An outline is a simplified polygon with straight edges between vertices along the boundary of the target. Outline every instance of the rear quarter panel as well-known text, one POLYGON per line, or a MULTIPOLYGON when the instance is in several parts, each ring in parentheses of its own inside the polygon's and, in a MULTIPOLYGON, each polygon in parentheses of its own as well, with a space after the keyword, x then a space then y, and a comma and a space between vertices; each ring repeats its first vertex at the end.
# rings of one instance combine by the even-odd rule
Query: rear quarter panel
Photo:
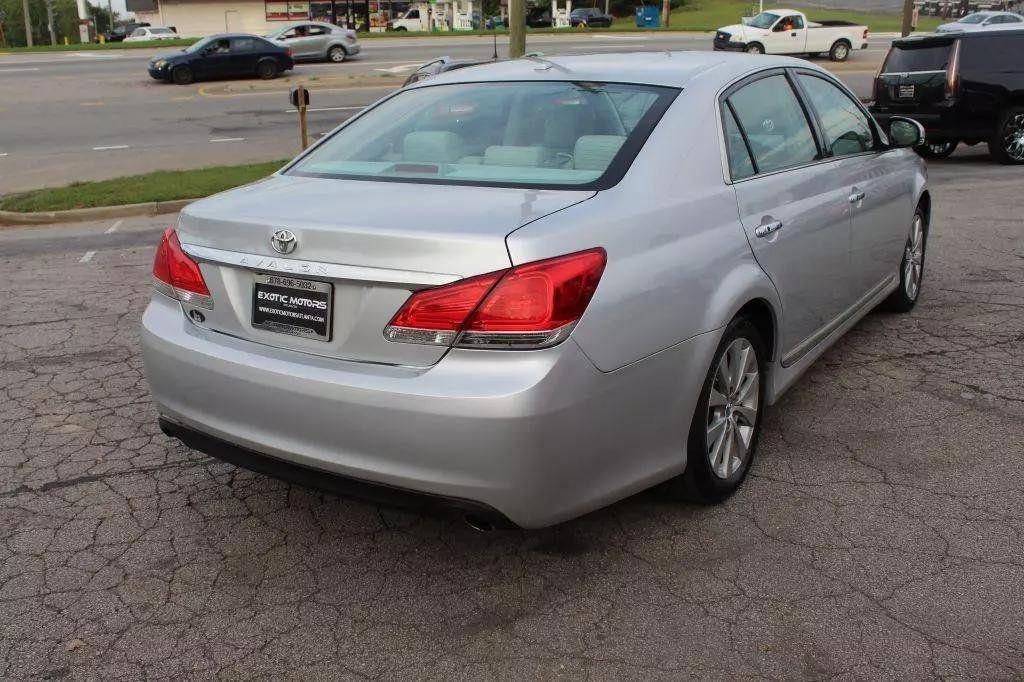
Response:
POLYGON ((522 263, 598 246, 608 251, 608 264, 593 299, 572 337, 601 371, 612 371, 700 334, 723 327, 742 305, 753 298, 764 298, 776 306, 777 296, 766 275, 755 262, 739 221, 734 191, 724 180, 714 93, 688 93, 684 91, 670 108, 622 180, 615 188, 598 193, 595 197, 534 222, 512 233, 507 240, 512 263, 522 263))

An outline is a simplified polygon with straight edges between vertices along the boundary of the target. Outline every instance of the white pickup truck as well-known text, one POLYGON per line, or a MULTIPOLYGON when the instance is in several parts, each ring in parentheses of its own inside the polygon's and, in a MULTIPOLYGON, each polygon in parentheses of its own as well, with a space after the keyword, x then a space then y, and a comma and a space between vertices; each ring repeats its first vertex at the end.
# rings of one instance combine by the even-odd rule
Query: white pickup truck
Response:
POLYGON ((786 9, 774 9, 759 14, 739 24, 722 27, 716 33, 713 46, 717 50, 733 50, 756 54, 809 54, 813 57, 826 52, 833 61, 845 61, 853 50, 867 48, 868 27, 843 21, 810 22, 801 11, 786 9))

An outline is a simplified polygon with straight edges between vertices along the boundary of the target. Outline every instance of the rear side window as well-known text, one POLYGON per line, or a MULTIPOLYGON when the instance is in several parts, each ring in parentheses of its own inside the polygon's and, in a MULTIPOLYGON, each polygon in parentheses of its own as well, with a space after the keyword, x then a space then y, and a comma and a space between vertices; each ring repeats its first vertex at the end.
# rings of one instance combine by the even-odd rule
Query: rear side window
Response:
POLYGON ((746 143, 730 108, 726 106, 724 110, 724 121, 725 139, 730 170, 730 175, 733 180, 739 180, 754 175, 755 171, 746 143))
POLYGON ((952 51, 952 43, 947 44, 916 47, 894 46, 890 51, 883 66, 882 73, 941 71, 947 68, 952 51))
POLYGON ((758 172, 767 172, 812 162, 818 157, 818 150, 806 116, 786 77, 781 74, 763 78, 743 87, 731 95, 728 100, 749 145, 758 172))
POLYGON ((848 95, 833 84, 820 77, 803 74, 799 74, 798 78, 820 120, 826 143, 832 156, 841 156, 866 152, 874 148, 874 135, 867 117, 848 95))
POLYGON ((1017 35, 987 36, 963 41, 961 45, 960 66, 961 70, 968 73, 987 74, 1018 72, 1022 70, 1021 60, 1016 56, 1024 52, 1024 33, 1017 35))
POLYGON ((238 38, 232 40, 232 44, 231 51, 237 53, 245 53, 253 51, 256 46, 256 40, 252 38, 238 38))

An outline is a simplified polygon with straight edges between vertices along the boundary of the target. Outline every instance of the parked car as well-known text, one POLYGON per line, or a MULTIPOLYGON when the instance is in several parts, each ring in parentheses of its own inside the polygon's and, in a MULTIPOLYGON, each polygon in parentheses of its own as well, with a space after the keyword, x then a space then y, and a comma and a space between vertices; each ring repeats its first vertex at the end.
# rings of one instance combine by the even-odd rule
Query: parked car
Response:
POLYGON ((549 9, 538 7, 532 7, 527 10, 526 23, 528 27, 535 28, 549 28, 553 26, 552 16, 549 9))
POLYGON ((536 528, 572 518, 668 479, 708 501, 722 500, 739 486, 750 469, 766 410, 837 339, 879 303, 907 312, 920 294, 931 204, 922 160, 907 148, 923 141, 920 124, 894 117, 882 131, 853 94, 827 71, 796 59, 678 52, 552 57, 544 70, 536 60, 516 60, 452 71, 397 91, 344 123, 270 178, 189 204, 162 237, 153 266, 155 292, 143 317, 141 338, 146 374, 164 432, 216 457, 318 487, 420 493, 468 509, 477 528, 500 522, 536 528))
POLYGON ((390 22, 390 29, 396 31, 415 31, 422 32, 429 31, 429 19, 426 13, 420 11, 419 7, 414 7, 407 10, 404 14, 390 22))
POLYGON ((255 35, 241 34, 222 34, 206 38, 176 53, 155 57, 149 62, 148 71, 152 78, 180 84, 187 84, 197 80, 256 76, 263 79, 272 79, 295 66, 290 49, 255 35))
POLYGON ((934 30, 939 33, 952 32, 970 32, 984 30, 1024 27, 1024 16, 1012 12, 992 11, 979 11, 967 15, 953 22, 942 24, 934 30))
POLYGON ((1004 30, 918 36, 894 41, 875 81, 873 113, 882 122, 895 115, 912 117, 926 128, 928 143, 918 151, 928 158, 942 158, 951 155, 961 141, 970 144, 986 142, 993 158, 1003 163, 1024 164, 1024 65, 1017 55, 1024 53, 1024 30, 1004 30))
POLYGON ((139 27, 150 27, 149 23, 142 22, 142 23, 130 22, 125 24, 116 26, 110 31, 104 33, 104 40, 107 42, 122 42, 139 27))
POLYGON ((347 57, 357 55, 361 49, 355 31, 326 23, 316 22, 301 22, 281 27, 263 37, 291 49, 295 61, 324 60, 339 63, 344 61, 347 57))
POLYGON ((571 11, 569 20, 572 27, 586 26, 603 27, 610 27, 613 20, 612 16, 604 13, 594 7, 578 7, 571 11))
POLYGON ((789 9, 774 9, 759 14, 741 24, 726 26, 717 30, 713 43, 715 50, 742 51, 753 54, 808 54, 815 57, 826 52, 832 61, 845 61, 853 50, 866 49, 869 32, 868 27, 845 21, 809 21, 804 13, 789 9))
POLYGON ((492 63, 494 59, 466 60, 455 60, 449 56, 444 56, 426 63, 415 70, 406 80, 403 84, 403 87, 430 78, 439 74, 481 64, 492 63))
POLYGON ((179 35, 169 27, 147 26, 136 28, 131 34, 124 38, 123 42, 138 42, 179 39, 179 35))

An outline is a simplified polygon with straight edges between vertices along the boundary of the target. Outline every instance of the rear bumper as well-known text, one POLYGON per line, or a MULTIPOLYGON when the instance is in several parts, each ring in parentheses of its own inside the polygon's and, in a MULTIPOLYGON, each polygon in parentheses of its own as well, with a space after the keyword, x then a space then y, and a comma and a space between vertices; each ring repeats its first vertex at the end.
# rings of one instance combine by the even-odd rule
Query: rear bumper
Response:
POLYGON ((453 350, 435 366, 425 369, 340 361, 269 347, 202 329, 188 320, 177 303, 157 293, 144 315, 141 341, 147 378, 161 418, 203 448, 193 433, 269 458, 319 472, 324 478, 339 476, 460 501, 495 511, 520 527, 542 527, 586 513, 682 472, 685 466, 685 439, 693 409, 719 334, 704 334, 614 373, 600 373, 572 340, 547 350, 524 352, 453 350))

